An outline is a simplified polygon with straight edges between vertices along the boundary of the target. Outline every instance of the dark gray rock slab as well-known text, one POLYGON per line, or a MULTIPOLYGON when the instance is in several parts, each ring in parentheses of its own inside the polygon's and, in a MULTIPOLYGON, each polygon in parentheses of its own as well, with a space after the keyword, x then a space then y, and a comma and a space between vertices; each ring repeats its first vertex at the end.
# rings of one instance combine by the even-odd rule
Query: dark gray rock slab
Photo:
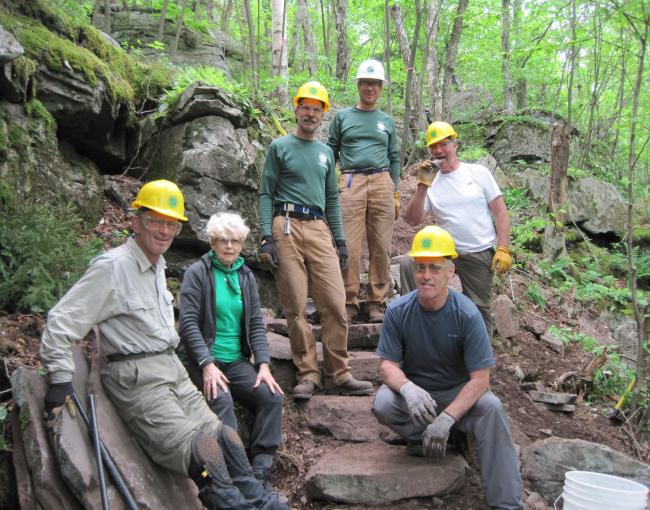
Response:
POLYGON ((580 223, 582 228, 592 234, 613 232, 622 237, 625 231, 627 207, 623 198, 615 186, 592 177, 585 177, 577 181, 574 185, 569 187, 567 197, 569 205, 568 212, 569 218, 575 222, 580 223))
POLYGON ((27 461, 20 423, 19 412, 18 407, 15 407, 10 414, 10 422, 12 429, 12 439, 13 443, 12 454, 18 500, 21 509, 30 509, 41 510, 42 508, 36 498, 31 475, 27 461))
POLYGON ((537 492, 550 504, 562 493, 565 472, 572 470, 593 471, 628 478, 650 487, 650 465, 640 462, 633 458, 606 446, 578 439, 567 439, 555 437, 551 437, 533 443, 524 449, 522 455, 522 475, 531 489, 537 492))
POLYGON ((310 469, 306 477, 305 491, 309 499, 325 499, 342 503, 376 504, 388 503, 408 498, 423 497, 446 494, 462 487, 464 483, 467 464, 462 457, 455 455, 448 455, 438 460, 410 457, 406 455, 404 447, 389 445, 382 442, 359 444, 346 444, 327 453, 310 469))
POLYGON ((547 404, 554 404, 558 405, 565 404, 575 404, 577 398, 576 394, 561 393, 551 392, 543 392, 534 390, 530 392, 531 399, 537 402, 541 402, 547 404))
POLYGON ((499 295, 493 300, 492 309, 496 330, 499 336, 504 339, 513 337, 517 335, 519 331, 519 326, 517 314, 515 307, 511 299, 505 295, 499 295))
POLYGON ((43 420, 43 406, 47 385, 44 377, 24 367, 19 367, 12 375, 11 380, 15 402, 19 410, 18 429, 23 441, 25 456, 30 474, 36 499, 43 508, 72 509, 78 509, 82 508, 59 474, 58 466, 49 444, 43 420))
POLYGON ((316 395, 305 405, 305 415, 309 426, 317 431, 326 432, 338 440, 356 442, 367 442, 376 440, 381 437, 388 435, 388 427, 380 424, 371 411, 373 397, 359 397, 316 395))
POLYGON ((210 115, 215 115, 229 119, 236 128, 245 127, 243 124, 244 118, 242 112, 225 92, 218 88, 204 85, 199 82, 195 82, 189 86, 180 97, 176 106, 170 117, 172 123, 177 124, 193 120, 199 117, 210 115))
POLYGON ((548 347, 562 356, 564 356, 565 348, 564 344, 561 339, 557 338, 549 329, 540 337, 540 341, 548 347))
MULTIPOLYGON (((348 325, 348 349, 352 350, 357 349, 373 349, 377 347, 379 338, 381 331, 382 324, 362 323, 353 323, 348 325)), ((279 334, 288 338, 288 329, 286 319, 274 319, 267 321, 267 328, 271 331, 279 334)), ((320 341, 320 337, 321 329, 320 325, 312 325, 312 330, 317 341, 320 341)))

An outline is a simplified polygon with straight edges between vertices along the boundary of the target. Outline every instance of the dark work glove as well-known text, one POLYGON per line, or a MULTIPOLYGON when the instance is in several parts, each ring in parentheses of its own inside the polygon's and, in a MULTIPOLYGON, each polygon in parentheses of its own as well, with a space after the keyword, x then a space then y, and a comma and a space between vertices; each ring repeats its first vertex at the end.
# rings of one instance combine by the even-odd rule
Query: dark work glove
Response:
POLYGON ((279 262, 279 258, 272 236, 264 236, 262 239, 260 260, 268 262, 272 269, 278 268, 279 262))
POLYGON ((432 423, 428 425, 423 434, 422 441, 423 449, 427 457, 444 457, 446 452, 446 446, 450 433, 450 429, 455 423, 455 419, 450 415, 443 411, 432 423))
POLYGON ((336 244, 338 251, 340 269, 343 270, 347 269, 348 265, 349 258, 349 254, 346 242, 345 240, 336 240, 336 244))
MULTIPOLYGON (((71 396, 74 391, 72 384, 72 382, 66 382, 64 383, 55 383, 49 385, 45 398, 45 417, 47 426, 51 427, 61 411, 64 405, 68 404, 72 404, 71 396)), ((69 409, 74 407, 73 405, 69 405, 69 409)))

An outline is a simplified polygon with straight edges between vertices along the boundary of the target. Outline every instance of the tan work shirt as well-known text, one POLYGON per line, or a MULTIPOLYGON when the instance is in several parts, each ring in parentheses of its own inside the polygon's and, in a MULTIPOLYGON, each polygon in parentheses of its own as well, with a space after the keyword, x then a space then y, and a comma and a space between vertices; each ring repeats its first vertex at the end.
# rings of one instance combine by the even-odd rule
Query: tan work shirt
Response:
POLYGON ((173 298, 166 286, 164 257, 160 258, 155 266, 150 262, 132 237, 126 243, 93 259, 83 276, 49 312, 46 327, 41 340, 41 361, 49 374, 51 384, 71 381, 74 370, 72 355, 73 343, 84 338, 96 323, 102 338, 102 350, 103 354, 150 352, 158 352, 178 345, 179 337, 174 327, 173 298))

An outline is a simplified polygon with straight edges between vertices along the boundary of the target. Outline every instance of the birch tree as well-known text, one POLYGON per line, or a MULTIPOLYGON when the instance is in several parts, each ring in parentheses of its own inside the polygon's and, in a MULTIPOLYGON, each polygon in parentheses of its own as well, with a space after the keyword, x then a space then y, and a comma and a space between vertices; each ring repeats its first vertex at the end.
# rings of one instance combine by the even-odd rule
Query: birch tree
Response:
POLYGON ((303 33, 303 40, 304 52, 306 56, 307 67, 310 77, 314 76, 317 71, 317 63, 316 42, 311 27, 307 2, 307 0, 298 0, 298 24, 301 28, 303 33))
POLYGON ((501 36, 502 52, 503 91, 504 99, 504 113, 509 114, 513 113, 512 80, 510 72, 510 61, 511 57, 510 52, 510 0, 502 0, 501 16, 502 18, 502 32, 501 36))
POLYGON ((288 58, 286 46, 286 0, 272 0, 271 6, 272 12, 272 64, 271 75, 280 77, 282 82, 274 91, 274 95, 278 100, 282 104, 288 103, 289 94, 288 89, 288 58))

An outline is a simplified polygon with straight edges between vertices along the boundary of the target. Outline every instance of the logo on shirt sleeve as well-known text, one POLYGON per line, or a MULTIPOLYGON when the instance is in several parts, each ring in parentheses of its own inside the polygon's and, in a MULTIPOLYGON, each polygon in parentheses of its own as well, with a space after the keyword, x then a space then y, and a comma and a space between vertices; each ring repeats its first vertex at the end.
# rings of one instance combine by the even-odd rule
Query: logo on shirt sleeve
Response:
POLYGON ((329 167, 328 166, 328 159, 326 154, 322 152, 320 152, 318 156, 319 158, 319 165, 325 168, 329 167))
POLYGON ((378 123, 377 121, 376 127, 378 131, 382 132, 386 131, 386 127, 383 122, 379 121, 378 123))

